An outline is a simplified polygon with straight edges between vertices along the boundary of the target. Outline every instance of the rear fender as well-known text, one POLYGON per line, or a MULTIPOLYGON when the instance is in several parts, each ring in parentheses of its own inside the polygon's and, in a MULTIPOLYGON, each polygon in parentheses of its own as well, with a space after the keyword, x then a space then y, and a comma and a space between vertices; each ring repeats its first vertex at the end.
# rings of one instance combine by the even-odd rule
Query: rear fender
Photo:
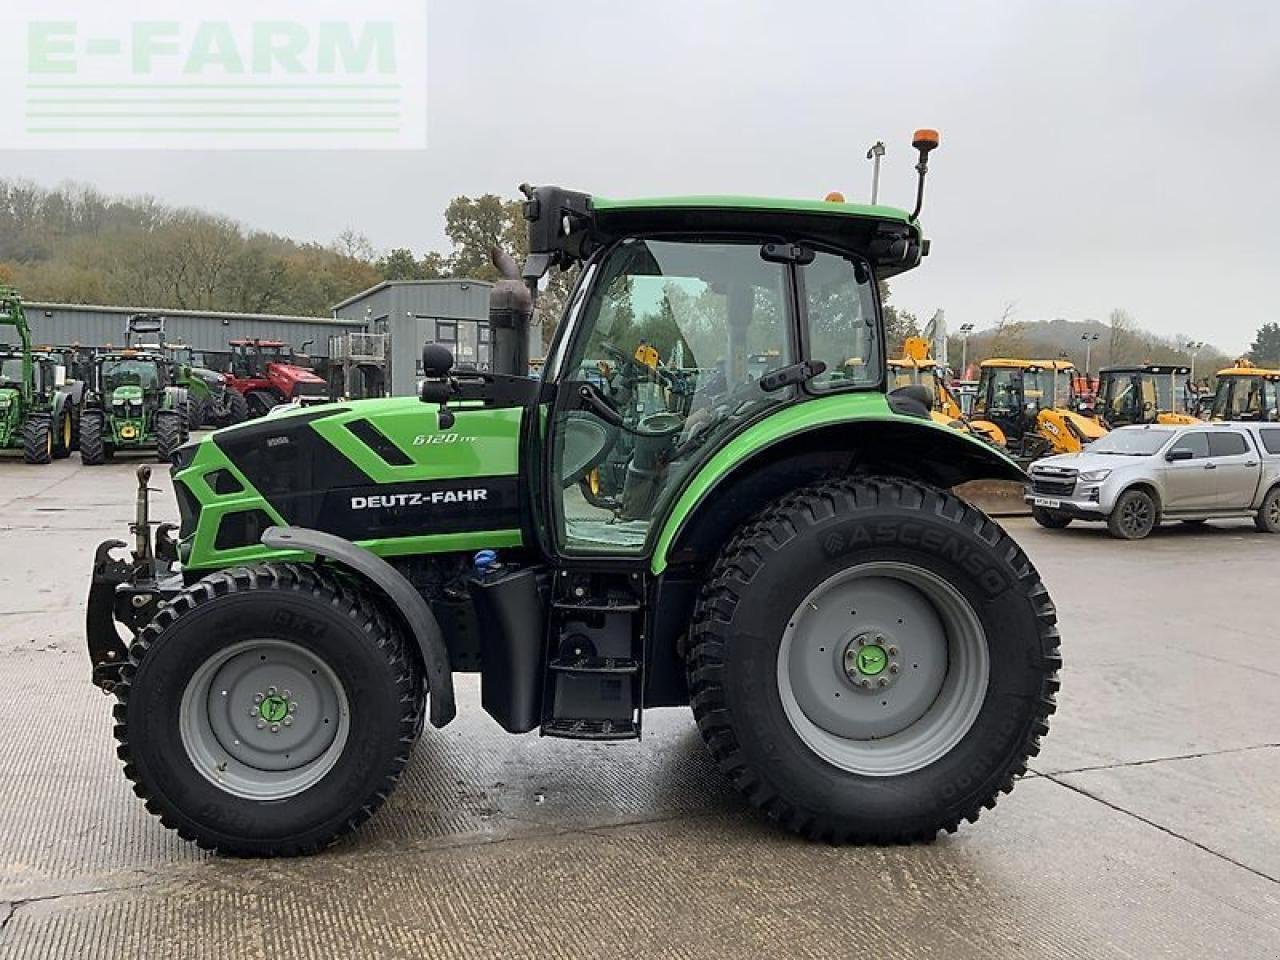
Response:
POLYGON ((733 531, 777 496, 825 477, 845 475, 888 475, 912 478, 946 489, 978 478, 1026 483, 1026 474, 1002 451, 970 434, 922 418, 892 414, 881 395, 855 394, 797 405, 752 426, 711 457, 686 484, 656 541, 651 569, 660 574, 669 563, 701 556, 709 549, 714 551, 733 531))

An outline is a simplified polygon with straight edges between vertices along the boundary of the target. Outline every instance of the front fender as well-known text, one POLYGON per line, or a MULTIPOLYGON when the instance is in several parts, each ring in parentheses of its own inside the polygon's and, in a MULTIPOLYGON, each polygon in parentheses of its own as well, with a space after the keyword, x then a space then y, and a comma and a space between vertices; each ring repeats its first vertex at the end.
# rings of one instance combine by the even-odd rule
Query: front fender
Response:
POLYGON ((260 542, 274 550, 300 551, 329 559, 364 577, 379 589, 397 609, 409 626, 420 650, 428 683, 430 720, 435 727, 443 727, 456 716, 456 704, 448 654, 441 629, 430 607, 422 596, 400 572, 380 557, 352 542, 328 533, 300 527, 270 527, 263 532, 260 542))
POLYGON ((737 435, 695 471, 685 483, 657 535, 651 568, 656 575, 665 569, 674 544, 696 519, 703 507, 731 482, 766 465, 784 465, 789 456, 811 451, 848 452, 848 463, 856 470, 914 477, 946 489, 970 480, 992 479, 1026 483, 1026 474, 1002 451, 967 432, 920 417, 893 412, 883 393, 848 393, 792 405, 756 423, 737 435))

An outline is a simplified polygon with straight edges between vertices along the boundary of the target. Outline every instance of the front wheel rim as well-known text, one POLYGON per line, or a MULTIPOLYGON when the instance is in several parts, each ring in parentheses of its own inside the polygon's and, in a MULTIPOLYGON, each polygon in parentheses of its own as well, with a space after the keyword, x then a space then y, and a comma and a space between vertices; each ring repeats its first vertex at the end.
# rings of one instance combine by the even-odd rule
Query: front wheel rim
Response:
POLYGON ((1149 505, 1143 500, 1135 498, 1125 503, 1122 510, 1121 521, 1125 529, 1131 533, 1141 533, 1149 527, 1151 519, 1149 505))
POLYGON ((927 767, 949 753, 972 728, 985 699, 991 673, 986 635, 971 605, 951 584, 929 570, 899 562, 880 561, 857 565, 829 577, 810 592, 792 614, 778 650, 777 677, 781 704, 793 730, 806 746, 825 761, 848 773, 878 777, 899 776, 927 767))
POLYGON ((289 641, 263 638, 237 642, 210 656, 197 668, 183 692, 179 710, 180 735, 189 760, 204 778, 225 792, 246 799, 266 801, 292 798, 314 785, 333 769, 345 749, 350 730, 350 712, 345 689, 329 665, 313 652, 289 641))

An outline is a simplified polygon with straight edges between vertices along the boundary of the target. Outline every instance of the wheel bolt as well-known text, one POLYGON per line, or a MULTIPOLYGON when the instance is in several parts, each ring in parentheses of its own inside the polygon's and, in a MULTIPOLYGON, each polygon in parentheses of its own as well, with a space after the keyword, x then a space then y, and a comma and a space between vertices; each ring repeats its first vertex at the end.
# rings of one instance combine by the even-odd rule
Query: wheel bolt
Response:
POLYGON ((860 681, 860 685, 865 688, 871 687, 871 682, 868 678, 864 678, 860 681))
POLYGON ((891 663, 888 668, 890 673, 895 674, 899 672, 900 668, 897 663, 891 663))
POLYGON ((860 636, 856 639, 859 646, 864 646, 867 644, 867 640, 865 636, 860 636))
POLYGON ((881 677, 878 682, 879 687, 885 687, 888 685, 889 681, 887 677, 881 677))
POLYGON ((292 725, 292 718, 287 717, 282 721, 283 725, 287 727, 292 725))
POLYGON ((881 635, 877 635, 875 639, 877 644, 884 644, 885 638, 881 635))
POLYGON ((273 696, 277 694, 277 688, 273 685, 268 688, 267 693, 268 695, 273 696))
POLYGON ((261 721, 258 721, 255 726, 260 730, 265 728, 265 723, 261 721))
POLYGON ((887 649, 888 654, 892 656, 898 654, 898 648, 894 645, 890 645, 887 649))
POLYGON ((261 693, 255 693, 254 698, 254 704, 261 703, 265 696, 261 693))
POLYGON ((290 690, 286 689, 282 692, 283 698, 287 700, 291 699, 292 695, 290 690))
POLYGON ((271 729, 272 734, 279 733, 280 728, 280 724, 272 724, 271 729))
POLYGON ((298 706, 297 702, 290 702, 288 709, 290 714, 296 712, 298 706))

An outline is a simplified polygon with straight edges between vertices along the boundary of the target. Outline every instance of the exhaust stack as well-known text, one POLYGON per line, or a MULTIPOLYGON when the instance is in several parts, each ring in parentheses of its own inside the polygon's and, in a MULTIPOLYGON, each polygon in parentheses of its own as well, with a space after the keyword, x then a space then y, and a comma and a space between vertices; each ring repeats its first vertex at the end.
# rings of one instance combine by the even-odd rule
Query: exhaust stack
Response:
POLYGON ((534 304, 532 292, 522 279, 520 270, 514 259, 495 245, 490 252, 490 260, 501 276, 490 291, 489 320, 492 342, 492 369, 494 373, 524 377, 529 375, 529 348, 528 339, 534 304))

